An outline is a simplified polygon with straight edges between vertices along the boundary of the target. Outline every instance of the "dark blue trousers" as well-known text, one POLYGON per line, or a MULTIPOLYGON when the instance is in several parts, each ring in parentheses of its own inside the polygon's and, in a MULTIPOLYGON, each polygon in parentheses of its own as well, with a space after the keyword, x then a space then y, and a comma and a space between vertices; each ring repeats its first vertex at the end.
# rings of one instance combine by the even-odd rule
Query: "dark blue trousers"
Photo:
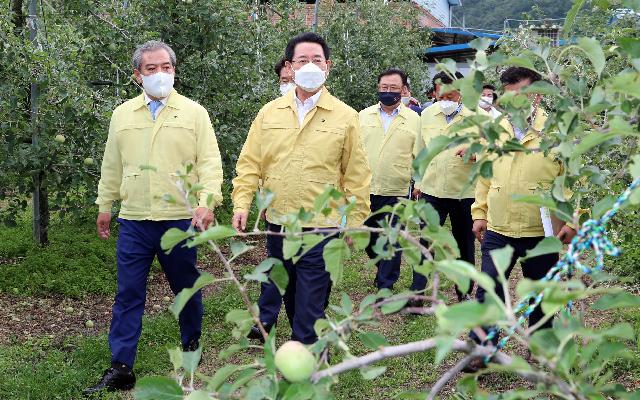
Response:
MULTIPOLYGON (((473 227, 473 220, 471 214, 471 206, 474 202, 474 198, 458 199, 439 198, 424 193, 421 198, 433 206, 439 215, 441 226, 445 223, 447 216, 450 217, 452 232, 460 251, 460 259, 468 262, 473 265, 475 264, 475 237, 472 231, 473 227)), ((413 277, 412 290, 422 290, 426 287, 427 279, 424 275, 414 272, 413 277)), ((456 286, 456 292, 459 298, 463 295, 456 286)), ((467 294, 470 293, 473 285, 471 285, 467 294)), ((425 240, 422 244, 428 244, 425 240)))
MULTIPOLYGON (((118 362, 132 367, 135 360, 138 341, 141 333, 143 312, 145 304, 147 279, 152 262, 157 255, 174 295, 179 293, 182 289, 192 287, 199 275, 196 265, 197 253, 195 248, 188 249, 179 244, 167 255, 160 247, 160 239, 167 230, 174 227, 187 231, 190 225, 190 220, 161 221, 137 221, 118 219, 120 227, 117 243, 117 292, 112 310, 112 318, 109 336, 109 344, 112 355, 112 362, 118 362)), ((179 316, 182 345, 187 345, 190 341, 200 339, 203 314, 202 293, 198 292, 189 300, 179 316)))
MULTIPOLYGON (((495 290, 497 295, 504 301, 504 289, 498 278, 499 274, 490 255, 490 251, 510 245, 515 249, 509 267, 505 273, 507 281, 516 262, 517 258, 524 256, 527 250, 533 249, 545 237, 535 237, 513 238, 491 231, 486 231, 482 243, 482 264, 481 271, 492 277, 495 283, 495 290)), ((543 255, 529 259, 521 263, 522 272, 524 277, 533 280, 541 280, 548 272, 559 260, 559 253, 543 255)), ((529 326, 533 326, 544 317, 543 309, 539 306, 534 309, 529 318, 529 326)), ((485 300, 486 291, 482 287, 478 287, 476 293, 477 300, 482 304, 485 300)), ((551 318, 540 329, 550 328, 552 324, 551 318)), ((470 336, 476 341, 480 341, 473 331, 470 336)), ((497 345, 499 339, 497 335, 493 341, 493 345, 497 345)), ((488 331, 489 327, 484 329, 488 331)))
MULTIPOLYGON (((267 251, 269 256, 281 260, 289 276, 289 282, 284 295, 281 297, 275 285, 270 281, 261 285, 262 290, 258 305, 259 305, 261 321, 268 323, 275 323, 280 309, 280 305, 283 297, 287 315, 292 331, 291 339, 306 344, 313 344, 317 339, 314 329, 314 325, 317 319, 325 318, 325 310, 327 306, 331 289, 330 274, 326 271, 323 256, 323 249, 331 238, 325 239, 305 254, 294 264, 291 259, 284 261, 283 252, 283 237, 268 235, 267 240, 267 251)), ((268 231, 281 232, 281 226, 268 223, 268 231)))
MULTIPOLYGON (((401 255, 401 251, 396 251, 391 259, 381 259, 376 263, 377 269, 375 284, 379 289, 386 288, 392 289, 394 284, 398 280, 400 275, 401 255)), ((370 197, 372 214, 385 206, 394 206, 398 201, 398 196, 381 196, 372 194, 370 197)), ((369 227, 376 228, 380 228, 382 223, 390 216, 390 213, 380 213, 369 217, 364 224, 369 227)), ((375 259, 378 255, 373 249, 380 235, 377 233, 371 233, 369 243, 365 250, 371 259, 375 259)), ((392 226, 397 223, 397 218, 395 218, 389 222, 392 226)), ((399 245, 395 245, 396 250, 399 248, 399 245)))

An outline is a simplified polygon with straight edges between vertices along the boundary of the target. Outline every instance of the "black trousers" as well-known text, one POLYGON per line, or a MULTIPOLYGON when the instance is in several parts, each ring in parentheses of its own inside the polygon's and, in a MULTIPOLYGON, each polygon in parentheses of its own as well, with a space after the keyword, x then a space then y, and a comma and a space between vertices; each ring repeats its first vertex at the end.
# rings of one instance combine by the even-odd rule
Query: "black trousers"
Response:
MULTIPOLYGON (((491 231, 486 231, 482 243, 482 271, 492 277, 495 283, 496 294, 504 301, 504 289, 498 278, 499 274, 490 255, 491 251, 510 245, 514 248, 513 256, 508 268, 505 273, 506 278, 508 279, 517 259, 525 255, 526 251, 534 248, 545 237, 536 237, 514 238, 510 237, 491 231)), ((559 261, 559 253, 543 255, 525 260, 521 264, 523 277, 533 280, 541 280, 548 272, 559 261)), ((529 318, 529 326, 533 326, 545 316, 540 306, 534 309, 529 318)), ((476 293, 477 300, 482 303, 485 301, 486 290, 478 286, 476 293)), ((551 319, 541 326, 541 329, 549 328, 553 325, 551 319)), ((477 336, 472 331, 471 336, 476 342, 480 342, 477 336)), ((493 344, 496 345, 499 338, 496 336, 493 340, 493 344)))
MULTIPOLYGON (((471 214, 471 206, 474 202, 474 198, 457 199, 441 198, 433 196, 424 193, 421 198, 433 206, 439 215, 441 226, 445 223, 447 216, 450 217, 453 235, 460 251, 460 259, 475 265, 475 237, 472 231, 473 225, 473 220, 471 214)), ((412 290, 423 290, 426 286, 427 282, 427 278, 423 275, 414 272, 412 290)), ((465 293, 460 292, 456 286, 456 292, 460 299, 465 293)), ((466 294, 470 293, 472 289, 471 284, 466 294)))
MULTIPOLYGON (((283 237, 268 235, 267 240, 267 251, 269 256, 281 260, 290 278, 284 296, 281 296, 275 284, 270 281, 261 284, 261 294, 258 302, 261 321, 270 324, 275 324, 283 299, 288 319, 292 329, 291 339, 306 344, 313 344, 317 339, 314 329, 314 325, 317 319, 325 318, 325 310, 328 305, 329 296, 331 291, 331 282, 329 273, 326 271, 323 256, 324 247, 333 237, 325 239, 306 253, 294 264, 292 260, 284 260, 283 253, 283 237)), ((281 226, 268 223, 267 229, 274 232, 281 232, 281 226)))
MULTIPOLYGON (((398 280, 400 275, 401 255, 401 251, 397 251, 400 246, 396 245, 394 255, 389 259, 382 259, 377 262, 377 271, 375 281, 376 285, 379 289, 386 288, 392 289, 394 284, 398 280)), ((394 206, 398 201, 398 196, 381 196, 372 194, 370 197, 372 214, 385 206, 394 206)), ((391 214, 386 212, 371 216, 364 222, 365 226, 376 228, 380 228, 382 222, 391 214)), ((377 233, 371 233, 369 243, 365 250, 371 259, 375 259, 378 256, 373 249, 380 235, 377 233)), ((389 223, 393 225, 397 223, 397 218, 394 217, 389 223)))

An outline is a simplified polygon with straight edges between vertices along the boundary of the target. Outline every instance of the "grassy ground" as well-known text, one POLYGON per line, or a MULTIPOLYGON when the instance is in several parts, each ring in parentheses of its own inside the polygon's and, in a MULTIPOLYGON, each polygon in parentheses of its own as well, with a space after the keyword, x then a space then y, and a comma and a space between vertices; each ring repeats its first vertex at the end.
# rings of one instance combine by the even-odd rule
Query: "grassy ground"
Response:
MULTIPOLYGON (((0 316, 0 334, 3 325, 10 326, 14 318, 18 320, 31 312, 32 306, 18 308, 18 303, 35 304, 44 301, 44 309, 55 300, 53 326, 61 327, 71 323, 80 323, 98 307, 103 319, 98 320, 94 329, 68 330, 36 326, 44 317, 37 317, 25 326, 15 322, 22 328, 0 340, 0 399, 77 399, 82 388, 95 382, 109 363, 109 354, 106 337, 110 306, 115 288, 114 267, 115 241, 100 242, 96 239, 93 224, 89 222, 55 224, 51 230, 51 245, 43 250, 31 246, 26 224, 15 228, 0 228, 0 300, 5 308, 5 316, 0 316), (74 311, 73 318, 58 309, 69 304, 79 305, 90 301, 95 305, 86 310, 74 311)), ((445 360, 445 366, 433 366, 433 353, 420 353, 405 358, 388 360, 382 364, 388 367, 387 372, 375 381, 365 381, 357 370, 343 375, 333 390, 337 399, 388 399, 405 390, 427 388, 437 380, 446 366, 453 364, 455 356, 445 360)), ((167 289, 160 274, 154 275, 149 291, 148 316, 144 319, 137 363, 135 369, 139 377, 147 375, 167 375, 171 368, 166 348, 179 345, 178 325, 161 300, 167 289)), ((232 327, 223 320, 229 309, 242 307, 241 299, 233 286, 225 282, 207 290, 205 302, 205 316, 202 343, 205 350, 202 368, 204 373, 210 375, 221 365, 216 359, 217 352, 235 342, 230 333, 232 327)), ((372 330, 384 334, 392 344, 422 339, 433 334, 436 324, 433 318, 395 315, 384 319, 372 330)), ((359 253, 347 266, 343 283, 333 290, 332 303, 337 304, 341 292, 347 292, 355 303, 372 292, 373 271, 364 267, 365 258, 359 253)), ((630 360, 622 361, 615 368, 625 372, 627 379, 640 383, 640 357, 636 352, 630 360)), ((497 392, 523 383, 512 376, 498 375, 483 384, 497 392)), ((602 324, 625 320, 631 322, 640 334, 640 313, 619 311, 602 324)), ((216 275, 221 275, 220 266, 207 255, 201 258, 204 269, 216 275)), ((281 313, 278 340, 282 343, 290 334, 285 316, 281 313)), ((411 272, 405 268, 397 288, 401 290, 410 286, 411 272)), ((352 350, 356 354, 366 353, 367 349, 354 338, 352 350)), ((131 399, 131 393, 104 395, 104 399, 131 399)), ((238 362, 251 359, 249 354, 233 360, 238 362)), ((253 286, 251 296, 257 299, 257 286, 253 286)), ((448 387, 445 397, 452 394, 453 387, 448 387)), ((449 287, 446 292, 453 298, 453 290, 449 287)), ((340 362, 340 357, 333 357, 332 362, 340 362)), ((259 259, 263 256, 259 251, 254 258, 259 259)), ((241 270, 251 268, 246 264, 241 270)))

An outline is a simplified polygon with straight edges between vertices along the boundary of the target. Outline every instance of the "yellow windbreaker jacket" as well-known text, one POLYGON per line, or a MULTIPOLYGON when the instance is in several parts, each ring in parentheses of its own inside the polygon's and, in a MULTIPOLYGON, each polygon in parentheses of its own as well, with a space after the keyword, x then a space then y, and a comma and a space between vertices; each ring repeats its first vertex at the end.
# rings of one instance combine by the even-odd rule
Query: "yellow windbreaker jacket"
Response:
POLYGON ((370 192, 375 195, 388 196, 407 196, 411 177, 412 161, 420 150, 419 145, 420 141, 420 116, 412 110, 401 104, 398 114, 391 123, 385 134, 380 115, 380 105, 376 104, 363 110, 359 113, 361 130, 370 168, 372 172, 372 178, 370 192))
MULTIPOLYGON (((233 194, 234 212, 248 211, 260 180, 264 188, 276 194, 267 212, 267 221, 278 224, 279 217, 285 214, 298 212, 301 207, 309 210, 313 208, 315 199, 324 191, 327 185, 332 185, 349 197, 355 196, 357 206, 347 222, 347 226, 360 226, 369 214, 369 189, 371 176, 362 143, 357 112, 331 95, 324 87, 315 108, 307 114, 301 126, 298 121, 294 90, 264 106, 259 112, 252 124, 236 165, 237 175, 233 182, 233 194)), ((302 225, 308 227, 336 227, 342 223, 339 213, 335 212, 327 216, 321 215, 302 225)))
POLYGON ((154 121, 148 108, 143 94, 120 105, 113 112, 103 159, 96 203, 100 212, 110 212, 114 201, 121 200, 120 218, 134 220, 170 220, 192 218, 183 197, 176 184, 179 180, 178 173, 185 173, 185 165, 192 164, 193 168, 187 177, 189 181, 204 186, 197 195, 199 206, 207 207, 207 197, 212 194, 214 208, 222 202, 221 186, 223 175, 220 155, 214 131, 207 112, 204 107, 172 90, 165 106, 154 121), (170 204, 161 198, 168 193, 178 201, 174 204, 170 204))

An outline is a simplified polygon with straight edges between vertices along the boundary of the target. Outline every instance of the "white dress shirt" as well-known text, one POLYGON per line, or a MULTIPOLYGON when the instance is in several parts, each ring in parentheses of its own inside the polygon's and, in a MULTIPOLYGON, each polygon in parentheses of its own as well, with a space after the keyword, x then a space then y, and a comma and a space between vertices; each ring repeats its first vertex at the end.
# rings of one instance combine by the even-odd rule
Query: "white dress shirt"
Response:
POLYGON ((321 94, 322 90, 321 90, 303 102, 299 100, 296 93, 294 97, 296 102, 299 125, 301 128, 306 115, 314 108, 315 108, 321 94))
POLYGON ((392 121, 396 118, 399 113, 400 108, 399 104, 389 115, 385 110, 384 111, 381 104, 379 109, 381 120, 383 125, 384 133, 386 134, 392 121))

